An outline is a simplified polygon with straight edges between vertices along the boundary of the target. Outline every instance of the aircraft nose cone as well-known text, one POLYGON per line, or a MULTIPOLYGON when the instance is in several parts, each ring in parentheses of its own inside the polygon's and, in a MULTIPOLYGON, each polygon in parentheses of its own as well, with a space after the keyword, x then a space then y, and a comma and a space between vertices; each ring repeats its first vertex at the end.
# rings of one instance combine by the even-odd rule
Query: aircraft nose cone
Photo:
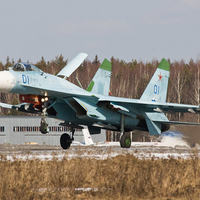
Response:
POLYGON ((8 71, 4 71, 0 72, 0 92, 9 92, 15 85, 15 79, 13 75, 8 71))

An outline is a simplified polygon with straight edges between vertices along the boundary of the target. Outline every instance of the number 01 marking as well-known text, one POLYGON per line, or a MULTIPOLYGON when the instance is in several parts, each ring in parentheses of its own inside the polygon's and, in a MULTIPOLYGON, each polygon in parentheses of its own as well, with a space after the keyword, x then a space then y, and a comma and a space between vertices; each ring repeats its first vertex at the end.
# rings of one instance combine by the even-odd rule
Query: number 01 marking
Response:
POLYGON ((159 95, 160 86, 154 85, 154 94, 158 94, 159 95))
POLYGON ((29 84, 29 76, 23 75, 22 74, 22 79, 24 84, 29 84))

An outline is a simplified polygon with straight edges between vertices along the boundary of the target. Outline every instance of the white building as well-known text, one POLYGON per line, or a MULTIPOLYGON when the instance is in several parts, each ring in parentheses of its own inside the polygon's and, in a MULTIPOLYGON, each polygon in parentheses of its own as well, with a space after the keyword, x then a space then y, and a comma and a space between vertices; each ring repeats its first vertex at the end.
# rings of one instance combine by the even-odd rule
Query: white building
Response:
MULTIPOLYGON (((31 116, 1 116, 0 119, 0 144, 6 143, 15 144, 34 144, 44 145, 42 144, 49 145, 60 145, 60 136, 64 133, 65 133, 69 132, 68 127, 60 126, 59 124, 64 121, 62 121, 50 118, 46 118, 46 120, 49 126, 49 133, 43 135, 40 131, 40 123, 41 117, 31 116)), ((94 142, 96 142, 105 141, 106 137, 105 135, 105 131, 101 131, 103 132, 100 134, 92 135, 92 138, 94 142)), ((81 130, 76 130, 75 133, 74 139, 75 141, 84 142, 83 134, 81 130)))

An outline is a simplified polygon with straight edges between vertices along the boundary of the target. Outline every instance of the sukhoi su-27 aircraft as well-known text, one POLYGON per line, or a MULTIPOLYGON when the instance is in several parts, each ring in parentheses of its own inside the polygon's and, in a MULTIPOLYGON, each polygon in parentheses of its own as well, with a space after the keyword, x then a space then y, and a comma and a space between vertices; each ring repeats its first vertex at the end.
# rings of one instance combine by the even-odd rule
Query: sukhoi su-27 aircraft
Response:
POLYGON ((90 134, 99 134, 103 129, 121 132, 120 145, 124 148, 130 148, 131 141, 129 132, 135 129, 147 131, 152 135, 158 135, 162 132, 168 130, 171 124, 196 124, 192 123, 169 121, 164 113, 183 112, 199 113, 200 106, 171 103, 166 103, 169 74, 169 63, 163 58, 140 99, 118 98, 120 97, 109 96, 109 92, 111 72, 111 63, 105 59, 98 70, 93 79, 86 90, 79 87, 66 80, 80 65, 88 55, 84 53, 80 53, 55 76, 44 72, 33 65, 28 63, 17 63, 6 71, 0 72, 0 92, 9 93, 14 93, 19 94, 20 105, 12 105, 4 103, 0 103, 1 107, 32 113, 41 113, 41 119, 40 130, 43 134, 48 132, 48 125, 45 119, 46 116, 59 119, 63 121, 60 125, 69 127, 70 132, 62 134, 60 140, 61 148, 68 149, 72 143, 74 134, 76 128, 82 128, 82 125, 87 125, 90 134))

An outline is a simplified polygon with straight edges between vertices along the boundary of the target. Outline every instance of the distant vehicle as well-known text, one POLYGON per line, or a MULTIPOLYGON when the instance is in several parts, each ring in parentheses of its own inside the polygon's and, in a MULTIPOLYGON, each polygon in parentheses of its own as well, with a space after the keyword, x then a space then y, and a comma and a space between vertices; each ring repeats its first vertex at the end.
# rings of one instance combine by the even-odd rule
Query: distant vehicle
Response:
POLYGON ((0 72, 0 92, 14 93, 19 94, 21 104, 15 105, 0 103, 0 107, 8 108, 31 113, 39 113, 42 115, 40 128, 42 133, 48 133, 48 125, 45 120, 46 114, 50 117, 60 119, 64 121, 61 125, 71 127, 71 134, 65 133, 60 137, 60 144, 63 149, 68 149, 73 141, 73 136, 76 128, 84 128, 80 125, 87 125, 90 134, 99 134, 102 129, 117 131, 121 132, 120 146, 128 149, 131 145, 131 140, 129 132, 135 129, 147 131, 152 135, 160 135, 162 131, 167 131, 171 124, 196 124, 181 122, 169 121, 164 113, 183 112, 199 113, 200 106, 171 103, 166 103, 169 74, 169 64, 164 58, 160 63, 148 85, 140 99, 131 99, 108 96, 109 92, 111 72, 111 63, 105 59, 87 89, 85 90, 64 79, 70 76, 79 66, 88 55, 84 53, 80 53, 55 76, 42 71, 33 65, 21 62, 16 64, 7 71, 0 72))

